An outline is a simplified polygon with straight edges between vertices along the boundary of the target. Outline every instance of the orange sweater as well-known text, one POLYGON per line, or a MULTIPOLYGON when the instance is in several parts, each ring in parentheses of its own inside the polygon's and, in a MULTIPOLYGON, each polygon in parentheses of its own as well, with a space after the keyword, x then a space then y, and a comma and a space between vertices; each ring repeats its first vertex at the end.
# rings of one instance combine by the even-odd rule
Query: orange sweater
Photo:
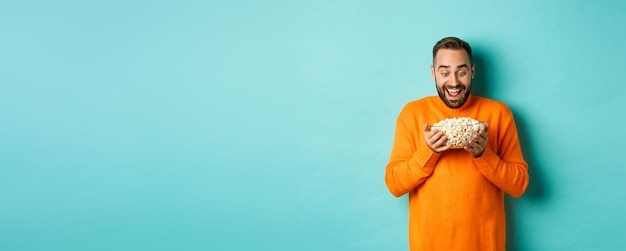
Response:
POLYGON ((462 107, 455 109, 448 108, 437 95, 407 103, 398 117, 395 138, 389 162, 386 168, 385 181, 390 192, 399 197, 409 192, 409 234, 410 250, 457 250, 496 251, 505 250, 506 233, 503 191, 516 198, 523 194, 528 184, 528 168, 521 151, 517 131, 512 113, 508 107, 500 102, 476 96, 470 96, 468 100, 462 107), (487 147, 481 157, 473 158, 471 154, 462 149, 449 150, 442 153, 435 153, 426 145, 423 134, 423 126, 426 122, 431 125, 443 119, 453 117, 470 117, 489 124, 487 147))

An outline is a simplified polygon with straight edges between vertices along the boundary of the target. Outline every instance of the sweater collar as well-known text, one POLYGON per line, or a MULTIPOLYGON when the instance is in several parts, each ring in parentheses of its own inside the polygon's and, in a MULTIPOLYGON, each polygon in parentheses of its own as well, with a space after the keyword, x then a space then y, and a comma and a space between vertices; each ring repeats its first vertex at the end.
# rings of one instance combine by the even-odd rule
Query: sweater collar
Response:
POLYGON ((439 96, 436 96, 436 102, 438 107, 447 114, 451 115, 452 116, 458 116, 468 110, 473 106, 476 99, 471 93, 466 101, 461 107, 457 108, 451 108, 447 106, 439 96))

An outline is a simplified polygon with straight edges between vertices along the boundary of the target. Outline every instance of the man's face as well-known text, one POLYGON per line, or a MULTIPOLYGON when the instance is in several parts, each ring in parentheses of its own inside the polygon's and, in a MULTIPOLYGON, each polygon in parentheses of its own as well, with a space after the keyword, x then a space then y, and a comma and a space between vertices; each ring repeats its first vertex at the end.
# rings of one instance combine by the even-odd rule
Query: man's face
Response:
POLYGON ((439 96, 446 105, 451 108, 457 108, 462 106, 467 100, 470 94, 471 86, 471 82, 474 76, 474 66, 470 61, 469 57, 464 49, 440 49, 437 53, 432 66, 431 64, 431 74, 436 83, 436 86, 439 96))

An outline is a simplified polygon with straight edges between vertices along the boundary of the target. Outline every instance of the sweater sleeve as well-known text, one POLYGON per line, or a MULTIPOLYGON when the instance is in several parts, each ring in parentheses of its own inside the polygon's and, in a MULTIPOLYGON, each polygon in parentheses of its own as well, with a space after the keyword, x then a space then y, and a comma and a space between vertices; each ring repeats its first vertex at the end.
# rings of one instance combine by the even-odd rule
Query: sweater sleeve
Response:
POLYGON ((440 154, 434 152, 419 140, 424 138, 417 120, 404 108, 397 120, 394 142, 389 161, 386 167, 385 181, 389 190, 394 196, 399 197, 407 193, 425 181, 432 173, 440 154))
POLYGON ((528 171, 528 166, 523 157, 514 120, 511 111, 507 109, 504 116, 497 133, 499 137, 495 137, 498 142, 490 145, 497 145, 497 150, 487 147, 481 157, 473 159, 479 171, 492 183, 503 191, 516 198, 520 197, 525 191, 528 185, 529 180, 528 171))

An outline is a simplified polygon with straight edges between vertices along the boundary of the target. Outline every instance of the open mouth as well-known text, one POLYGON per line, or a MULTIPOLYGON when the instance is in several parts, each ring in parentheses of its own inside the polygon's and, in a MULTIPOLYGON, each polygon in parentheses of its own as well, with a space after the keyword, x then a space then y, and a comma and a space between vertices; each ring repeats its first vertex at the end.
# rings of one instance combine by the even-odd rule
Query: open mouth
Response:
POLYGON ((462 89, 458 89, 449 88, 445 89, 447 95, 449 99, 453 100, 457 100, 461 98, 462 96, 462 89))

